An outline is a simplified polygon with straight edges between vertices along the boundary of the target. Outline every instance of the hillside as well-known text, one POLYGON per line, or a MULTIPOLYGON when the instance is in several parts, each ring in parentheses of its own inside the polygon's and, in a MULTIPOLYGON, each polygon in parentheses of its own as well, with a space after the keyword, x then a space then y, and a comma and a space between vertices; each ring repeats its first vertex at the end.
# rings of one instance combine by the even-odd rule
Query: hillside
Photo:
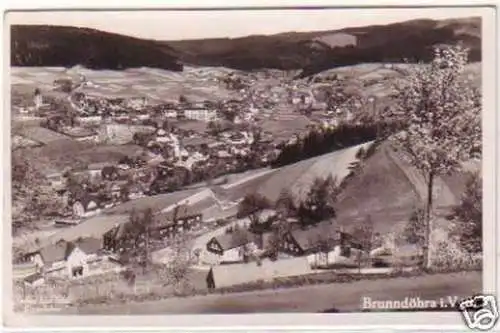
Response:
MULTIPOLYGON (((424 181, 420 173, 408 164, 400 153, 395 153, 388 143, 383 143, 374 154, 365 161, 363 169, 349 181, 338 199, 337 213, 339 222, 346 227, 350 228, 363 222, 369 215, 377 232, 384 233, 389 231, 398 224, 406 222, 415 207, 422 204, 422 199, 426 194, 426 189, 424 181)), ((464 174, 456 173, 452 175, 435 179, 434 205, 437 213, 448 213, 451 206, 458 204, 459 200, 465 189, 465 179, 464 174)), ((441 217, 440 222, 447 223, 441 217)))
POLYGON ((471 61, 481 61, 481 22, 480 17, 450 20, 415 20, 393 24, 352 28, 330 31, 302 32, 293 32, 262 36, 251 36, 232 39, 228 38, 178 41, 168 41, 164 44, 177 50, 182 61, 189 64, 209 66, 222 66, 236 69, 247 70, 266 68, 273 68, 285 70, 302 69, 302 76, 308 76, 327 69, 339 66, 346 66, 366 62, 401 62, 405 59, 412 61, 428 61, 432 55, 432 46, 444 43, 454 43, 461 42, 471 48, 471 61), (355 46, 346 41, 346 34, 355 38, 355 46))
POLYGON ((136 38, 85 28, 37 25, 30 26, 16 25, 11 27, 11 65, 16 66, 32 66, 71 67, 79 64, 85 67, 95 69, 120 69, 146 67, 182 71, 184 64, 199 66, 222 67, 244 70, 253 70, 267 68, 286 70, 302 70, 302 78, 331 68, 369 62, 402 62, 405 58, 410 61, 429 60, 432 55, 432 46, 445 43, 450 44, 461 42, 471 48, 470 61, 481 61, 481 18, 467 18, 450 20, 416 20, 392 24, 351 28, 327 31, 299 32, 289 32, 272 35, 260 35, 237 38, 228 38, 158 42, 136 38))
POLYGON ((182 71, 183 67, 178 61, 174 51, 164 46, 160 47, 156 42, 85 28, 58 26, 34 25, 12 25, 11 30, 11 66, 32 66, 71 67, 77 65, 81 65, 87 68, 98 69, 122 69, 138 67, 148 67, 166 69, 176 71, 182 71))

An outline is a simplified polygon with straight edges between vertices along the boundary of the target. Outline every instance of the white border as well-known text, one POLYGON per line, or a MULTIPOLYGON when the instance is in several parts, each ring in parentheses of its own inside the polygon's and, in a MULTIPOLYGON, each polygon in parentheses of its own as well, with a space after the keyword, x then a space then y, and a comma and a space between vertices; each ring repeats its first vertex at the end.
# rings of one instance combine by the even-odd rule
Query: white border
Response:
MULTIPOLYGON (((267 329, 271 328, 288 330, 325 329, 393 328, 410 329, 464 329, 460 316, 454 313, 389 313, 325 314, 271 314, 229 315, 137 316, 32 316, 13 314, 4 308, 2 319, 9 328, 20 327, 49 330, 53 327, 75 330, 95 330, 101 328, 109 330, 112 326, 127 329, 139 330, 156 328, 174 330, 178 329, 203 330, 222 328, 231 329, 267 329)), ((495 208, 500 206, 495 190, 498 180, 495 173, 495 153, 500 150, 495 151, 496 140, 495 135, 495 117, 496 94, 495 85, 498 68, 495 64, 497 41, 495 37, 495 17, 491 14, 486 14, 483 18, 483 71, 482 75, 484 100, 483 133, 484 220, 484 249, 486 257, 484 272, 497 272, 496 277, 491 274, 483 274, 483 285, 487 291, 494 291, 500 267, 496 265, 496 260, 495 236, 495 208)), ((74 1, 53 0, 45 2, 12 0, 2 3, 2 7, 12 9, 61 9, 72 8, 87 9, 104 7, 108 9, 134 8, 209 7, 288 6, 373 6, 373 1, 347 1, 343 4, 336 4, 331 1, 255 1, 245 0, 233 1, 170 1, 165 5, 153 0, 133 1, 107 1, 104 6, 100 0, 74 1)), ((4 129, 2 139, 3 154, 1 156, 4 167, 1 180, 4 187, 2 201, 4 205, 2 229, 8 236, 10 229, 9 206, 5 205, 9 200, 10 169, 9 136, 10 113, 4 111, 10 109, 6 107, 0 115, 4 129)), ((10 286, 10 241, 5 241, 3 254, 7 260, 2 277, 5 286, 10 286)), ((495 5, 494 1, 480 1, 441 2, 440 5, 495 5)), ((436 1, 415 1, 407 6, 437 6, 436 1)), ((377 1, 377 6, 402 6, 401 1, 377 1)), ((11 295, 9 289, 4 289, 2 299, 6 299, 11 295)), ((1 52, 5 64, 8 62, 8 52, 1 52)), ((4 88, 8 81, 8 74, 4 72, 4 88)), ((4 96, 4 106, 8 106, 9 96, 4 96)), ((3 24, 1 34, 5 41, 6 32, 3 24)))

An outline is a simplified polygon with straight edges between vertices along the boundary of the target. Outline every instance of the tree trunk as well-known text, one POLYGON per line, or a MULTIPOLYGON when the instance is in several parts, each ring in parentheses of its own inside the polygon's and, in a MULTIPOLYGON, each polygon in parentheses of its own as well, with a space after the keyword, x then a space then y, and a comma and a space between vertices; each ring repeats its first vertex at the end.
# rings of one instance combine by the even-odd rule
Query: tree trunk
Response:
POLYGON ((425 209, 424 227, 425 232, 424 236, 425 240, 424 249, 423 247, 424 252, 423 265, 425 269, 430 269, 430 251, 429 249, 430 245, 431 223, 431 216, 433 200, 433 187, 434 175, 432 171, 428 174, 427 191, 427 201, 425 209))

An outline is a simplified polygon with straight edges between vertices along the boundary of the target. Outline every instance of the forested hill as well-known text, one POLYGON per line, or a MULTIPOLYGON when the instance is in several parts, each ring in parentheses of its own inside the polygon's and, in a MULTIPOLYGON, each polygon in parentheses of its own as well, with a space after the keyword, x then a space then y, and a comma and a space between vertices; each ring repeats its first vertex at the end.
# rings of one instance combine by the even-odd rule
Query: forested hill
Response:
POLYGON ((183 65, 179 62, 174 50, 154 41, 146 40, 85 28, 58 26, 34 25, 13 25, 11 29, 11 66, 37 66, 72 67, 78 64, 91 69, 122 69, 138 67, 150 67, 178 71, 182 71, 183 65))

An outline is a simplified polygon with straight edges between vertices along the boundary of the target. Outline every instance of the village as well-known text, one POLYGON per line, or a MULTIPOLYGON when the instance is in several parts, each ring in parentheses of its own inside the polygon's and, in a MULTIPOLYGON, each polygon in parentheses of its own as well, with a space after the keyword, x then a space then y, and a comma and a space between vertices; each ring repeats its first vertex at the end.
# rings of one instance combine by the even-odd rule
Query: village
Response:
MULTIPOLYGON (((214 85, 226 98, 194 98, 193 94, 174 93, 163 99, 151 95, 107 93, 115 85, 86 77, 96 74, 77 67, 58 73, 49 86, 33 87, 22 96, 13 95, 13 113, 12 150, 16 157, 13 164, 17 201, 30 200, 16 208, 12 223, 16 241, 13 253, 13 272, 17 304, 20 308, 79 304, 160 295, 166 297, 258 288, 286 279, 311 281, 323 273, 331 283, 343 274, 360 278, 418 272, 425 264, 421 227, 415 227, 423 216, 416 204, 426 195, 425 182, 403 152, 386 139, 400 129, 400 123, 382 118, 394 108, 393 90, 370 81, 380 73, 392 79, 406 75, 406 70, 389 64, 360 65, 358 77, 352 68, 327 71, 306 79, 296 79, 293 73, 269 70, 249 73, 214 71, 189 67, 184 75, 197 82, 214 85), (25 152, 39 151, 32 160, 22 159, 25 152), (21 232, 27 224, 30 228, 25 241, 21 232), (36 192, 29 188, 26 178, 37 187, 36 192), (41 163, 44 154, 49 154, 48 163, 41 163), (61 164, 52 156, 62 156, 61 164), (72 159, 81 155, 94 158, 72 159)), ((465 181, 453 188, 440 179, 440 196, 435 202, 437 218, 444 231, 436 242, 446 244, 451 211, 459 206, 465 181)))
MULTIPOLYGON (((122 217, 119 222, 105 225, 99 235, 62 238, 45 246, 39 245, 15 259, 22 278, 32 288, 52 279, 79 279, 98 274, 118 273, 129 270, 131 256, 145 260, 139 250, 146 251, 159 264, 170 265, 172 242, 179 237, 189 239, 186 261, 190 267, 207 272, 206 288, 224 287, 269 278, 269 271, 272 266, 276 276, 309 274, 316 269, 337 267, 363 269, 376 265, 390 266, 390 253, 380 252, 375 259, 371 258, 372 241, 357 239, 334 223, 334 214, 316 215, 314 205, 307 210, 302 204, 285 197, 273 202, 252 193, 235 197, 233 189, 238 187, 238 182, 228 183, 228 175, 269 167, 285 146, 297 144, 303 134, 295 132, 287 138, 276 138, 274 133, 262 131, 262 121, 274 117, 287 117, 280 109, 292 109, 291 117, 310 117, 306 130, 333 129, 341 123, 360 124, 362 120, 354 118, 352 109, 360 108, 360 101, 342 94, 322 93, 323 101, 319 103, 312 92, 296 84, 276 91, 249 89, 253 82, 245 83, 231 75, 219 80, 223 84, 238 91, 242 98, 219 102, 191 102, 181 95, 178 101, 150 104, 147 98, 102 98, 84 94, 85 88, 94 85, 80 74, 76 83, 69 79, 55 80, 53 90, 57 92, 58 99, 35 89, 32 104, 19 110, 20 115, 32 115, 41 119, 41 128, 68 136, 78 141, 100 144, 134 144, 143 148, 143 153, 125 157, 116 164, 96 163, 46 175, 50 186, 61 196, 65 208, 60 217, 53 219, 55 228, 76 228, 94 218, 107 217, 106 212, 115 207, 149 197, 185 191, 196 184, 206 184, 185 199, 163 205, 158 212, 132 212, 137 217, 122 217), (240 273, 219 272, 221 265, 228 268, 240 273), (286 212, 280 209, 281 199, 288 201, 286 212), (214 278, 214 274, 231 276, 231 280, 214 278), (250 202, 250 211, 245 212, 245 205, 245 200, 250 202), (323 111, 324 118, 317 117, 323 111)), ((410 265, 415 265, 421 256, 412 247, 407 254, 410 265)), ((336 79, 328 77, 317 81, 336 79)))

